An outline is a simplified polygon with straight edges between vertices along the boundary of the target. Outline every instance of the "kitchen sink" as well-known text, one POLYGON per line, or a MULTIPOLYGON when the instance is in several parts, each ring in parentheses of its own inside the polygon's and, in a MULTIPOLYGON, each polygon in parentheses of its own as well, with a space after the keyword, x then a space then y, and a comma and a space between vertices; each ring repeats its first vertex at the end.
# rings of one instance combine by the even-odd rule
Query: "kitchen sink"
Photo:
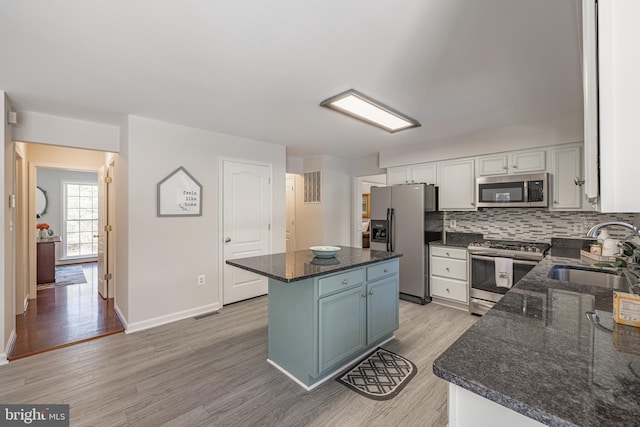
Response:
POLYGON ((617 275, 612 272, 608 272, 600 270, 562 265, 554 265, 548 273, 548 278, 566 281, 573 283, 596 286, 617 290, 628 291, 628 285, 625 277, 617 275))

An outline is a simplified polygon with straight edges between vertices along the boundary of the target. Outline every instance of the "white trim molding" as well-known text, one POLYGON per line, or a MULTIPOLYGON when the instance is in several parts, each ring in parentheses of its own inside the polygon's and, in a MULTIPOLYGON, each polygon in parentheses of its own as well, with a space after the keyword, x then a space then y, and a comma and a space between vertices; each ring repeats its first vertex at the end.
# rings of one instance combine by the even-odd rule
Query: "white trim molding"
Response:
POLYGON ((3 365, 8 364, 8 354, 10 354, 15 344, 15 342, 17 337, 15 330, 15 329, 11 331, 8 342, 7 343, 6 348, 4 353, 0 353, 0 365, 3 365))
MULTIPOLYGON (((199 307, 174 313, 138 322, 129 323, 123 322, 123 326, 125 326, 125 333, 127 334, 141 331, 188 318, 216 312, 222 308, 220 302, 199 307)), ((120 316, 122 312, 116 308, 116 312, 120 316)))

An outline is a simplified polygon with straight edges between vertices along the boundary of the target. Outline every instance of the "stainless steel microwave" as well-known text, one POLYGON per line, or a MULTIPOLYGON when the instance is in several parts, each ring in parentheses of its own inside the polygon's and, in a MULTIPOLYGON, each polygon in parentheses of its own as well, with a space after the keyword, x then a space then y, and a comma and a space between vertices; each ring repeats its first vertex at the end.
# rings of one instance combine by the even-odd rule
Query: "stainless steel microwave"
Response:
POLYGON ((539 173, 537 174, 529 174, 483 177, 476 179, 477 187, 477 207, 548 207, 548 173, 539 173))

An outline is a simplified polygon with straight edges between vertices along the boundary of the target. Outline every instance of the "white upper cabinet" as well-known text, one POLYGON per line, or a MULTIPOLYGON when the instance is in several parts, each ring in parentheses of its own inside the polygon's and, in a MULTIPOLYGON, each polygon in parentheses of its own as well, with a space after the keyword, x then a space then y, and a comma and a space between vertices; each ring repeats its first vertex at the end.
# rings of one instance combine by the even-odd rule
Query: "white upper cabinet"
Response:
POLYGON ((460 159, 462 160, 449 161, 440 163, 440 177, 439 200, 439 206, 440 210, 454 210, 458 211, 469 210, 477 210, 475 200, 475 159, 460 159))
POLYGON ((509 169, 508 166, 508 155, 505 154, 501 155, 496 155, 480 157, 478 160, 478 176, 500 175, 508 174, 509 169))
POLYGON ((546 171, 546 150, 537 150, 535 151, 528 151, 512 153, 510 156, 510 167, 511 173, 527 173, 542 172, 546 171))
POLYGON ((405 166, 387 168, 387 185, 403 184, 408 183, 425 183, 438 185, 437 163, 433 162, 431 163, 427 163, 405 166))
POLYGON ((425 163, 425 164, 412 165, 412 182, 417 183, 438 184, 437 173, 437 163, 425 163))
POLYGON ((395 167, 387 168, 387 185, 391 185, 408 183, 410 178, 409 177, 409 166, 401 166, 399 167, 395 167))
POLYGON ((587 202, 582 188, 584 184, 582 165, 583 161, 581 145, 568 146, 570 147, 557 148, 550 150, 550 159, 551 165, 550 170, 551 188, 549 210, 574 210, 589 209, 591 205, 587 202))
POLYGON ((546 169, 546 150, 536 150, 534 151, 521 151, 509 153, 504 153, 487 156, 478 157, 478 176, 502 175, 524 173, 544 172, 546 169))

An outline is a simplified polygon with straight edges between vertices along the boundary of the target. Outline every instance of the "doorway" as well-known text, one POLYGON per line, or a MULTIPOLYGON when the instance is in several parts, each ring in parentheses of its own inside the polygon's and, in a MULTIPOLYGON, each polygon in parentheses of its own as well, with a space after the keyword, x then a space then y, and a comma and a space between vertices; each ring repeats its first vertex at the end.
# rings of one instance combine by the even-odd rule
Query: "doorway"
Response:
MULTIPOLYGON (((19 143, 21 152, 27 153, 20 169, 16 167, 17 198, 18 205, 27 207, 18 212, 27 229, 17 246, 24 245, 28 250, 18 252, 16 263, 17 275, 25 275, 26 281, 16 281, 16 306, 20 306, 19 298, 24 298, 23 307, 16 310, 16 340, 8 359, 12 360, 49 350, 124 331, 115 312, 114 303, 113 285, 105 286, 102 292, 98 293, 104 274, 100 275, 98 269, 98 223, 105 219, 108 201, 112 196, 115 203, 115 193, 100 197, 98 193, 98 170, 109 162, 111 172, 117 158, 116 154, 29 143, 19 143), (104 208, 99 214, 99 206, 104 208)), ((109 248, 109 254, 103 261, 114 255, 109 248)))
POLYGON ((374 186, 382 187, 386 186, 386 174, 371 175, 358 177, 354 178, 354 212, 353 225, 354 234, 352 237, 352 246, 364 248, 368 248, 370 241, 370 189, 374 186))
POLYGON ((295 206, 296 202, 296 175, 292 174, 286 174, 286 226, 285 230, 286 240, 286 252, 292 252, 296 250, 296 210, 295 206))
POLYGON ((30 301, 25 312, 16 317, 16 340, 8 359, 10 361, 41 353, 47 351, 122 332, 124 329, 115 312, 113 298, 103 299, 98 294, 98 283, 97 262, 72 265, 81 269, 86 279, 86 283, 46 286, 37 290, 37 298, 30 301))

